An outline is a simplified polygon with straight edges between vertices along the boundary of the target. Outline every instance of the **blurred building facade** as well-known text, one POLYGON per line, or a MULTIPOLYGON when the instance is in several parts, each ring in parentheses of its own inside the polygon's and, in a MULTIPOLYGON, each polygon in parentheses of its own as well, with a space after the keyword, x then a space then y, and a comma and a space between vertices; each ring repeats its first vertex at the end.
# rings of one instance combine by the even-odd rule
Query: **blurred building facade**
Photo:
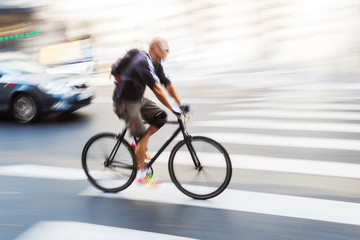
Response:
POLYGON ((17 7, 0 7, 0 50, 6 51, 11 51, 29 47, 25 44, 28 42, 25 33, 34 33, 33 25, 34 26, 38 25, 34 21, 34 17, 36 13, 36 9, 31 7, 25 7, 21 8, 17 7))
MULTIPOLYGON (((147 48, 147 44, 152 37, 159 35, 166 37, 170 41, 171 52, 167 65, 175 75, 249 74, 254 73, 312 76, 355 77, 360 75, 360 2, 356 0, 333 1, 325 0, 216 0, 156 0, 150 1, 142 0, 130 1, 105 0, 101 1, 73 0, 41 0, 35 1, 23 0, 11 1, 3 0, 1 9, 16 5, 21 9, 32 9, 31 16, 22 20, 39 31, 39 36, 27 39, 27 43, 17 46, 31 52, 38 52, 43 47, 83 39, 88 39, 96 63, 95 67, 98 72, 108 68, 109 64, 131 47, 147 48)), ((0 29, 2 36, 7 26, 1 20, 0 29)), ((9 19, 3 14, 0 10, 1 18, 9 19)))

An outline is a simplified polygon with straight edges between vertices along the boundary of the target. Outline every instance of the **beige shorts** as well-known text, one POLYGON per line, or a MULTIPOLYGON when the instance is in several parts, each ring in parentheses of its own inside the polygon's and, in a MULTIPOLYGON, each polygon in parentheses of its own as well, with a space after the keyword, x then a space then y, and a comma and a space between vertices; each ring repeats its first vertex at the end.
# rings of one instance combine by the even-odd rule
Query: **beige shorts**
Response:
POLYGON ((119 102, 114 103, 114 109, 116 113, 120 119, 124 119, 129 128, 131 136, 141 137, 146 134, 146 130, 144 122, 151 122, 155 115, 164 110, 160 109, 154 102, 146 98, 143 98, 139 100, 123 100, 119 102))

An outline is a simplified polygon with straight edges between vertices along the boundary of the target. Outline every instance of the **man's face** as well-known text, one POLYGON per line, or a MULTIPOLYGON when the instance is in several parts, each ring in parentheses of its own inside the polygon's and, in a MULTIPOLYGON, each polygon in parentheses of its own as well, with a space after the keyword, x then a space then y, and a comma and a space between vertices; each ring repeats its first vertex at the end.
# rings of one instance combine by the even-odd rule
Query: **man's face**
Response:
POLYGON ((162 60, 166 58, 169 52, 169 46, 167 42, 165 41, 158 43, 158 52, 157 50, 158 57, 162 60))

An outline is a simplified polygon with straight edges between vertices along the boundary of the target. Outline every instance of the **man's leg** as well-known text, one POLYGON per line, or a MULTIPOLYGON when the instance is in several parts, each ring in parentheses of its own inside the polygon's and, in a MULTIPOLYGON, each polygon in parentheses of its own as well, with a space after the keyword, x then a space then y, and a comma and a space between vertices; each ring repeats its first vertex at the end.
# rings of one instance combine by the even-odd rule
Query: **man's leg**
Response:
MULTIPOLYGON (((144 127, 143 121, 140 110, 141 112, 142 103, 139 101, 135 101, 125 100, 117 109, 118 112, 122 113, 129 128, 130 134, 135 137, 140 137, 148 140, 151 135, 147 136, 149 134, 150 129, 146 130, 145 125, 144 127)), ((144 164, 145 166, 144 161, 145 153, 146 152, 142 153, 142 149, 143 147, 138 148, 139 144, 138 142, 136 149, 135 147, 135 156, 138 163, 139 169, 137 170, 143 170, 145 169, 144 164)), ((151 133, 153 130, 150 131, 151 133)), ((146 143, 144 144, 147 144, 147 140, 146 143)))
POLYGON ((135 151, 136 158, 139 166, 139 170, 145 170, 146 166, 144 161, 145 159, 145 155, 148 141, 151 135, 153 135, 158 129, 158 128, 152 125, 150 125, 146 133, 140 140, 137 144, 135 151))
MULTIPOLYGON (((143 181, 144 178, 147 172, 146 165, 144 161, 146 155, 147 145, 150 137, 162 127, 165 123, 167 119, 166 113, 158 107, 155 103, 150 100, 143 98, 141 101, 141 115, 144 120, 150 125, 145 134, 143 134, 135 149, 136 158, 138 162, 138 166, 137 181, 143 181)), ((151 177, 145 180, 150 182, 148 183, 155 184, 162 182, 157 179, 151 177)))
POLYGON ((139 170, 145 170, 146 167, 144 162, 147 146, 148 141, 151 135, 158 131, 167 120, 167 116, 165 112, 161 111, 158 111, 152 119, 147 121, 151 124, 156 124, 154 125, 150 125, 146 133, 141 139, 137 145, 136 149, 135 147, 135 152, 136 156, 139 166, 139 170))

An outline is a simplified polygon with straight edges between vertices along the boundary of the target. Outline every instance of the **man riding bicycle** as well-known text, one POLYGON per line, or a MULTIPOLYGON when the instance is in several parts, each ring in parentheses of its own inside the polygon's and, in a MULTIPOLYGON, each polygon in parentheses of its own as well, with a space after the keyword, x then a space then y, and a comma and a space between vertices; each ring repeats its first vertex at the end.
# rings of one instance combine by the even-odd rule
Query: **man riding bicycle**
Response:
POLYGON ((159 84, 163 84, 170 96, 174 98, 179 107, 182 105, 181 101, 175 88, 169 79, 165 76, 161 62, 166 58, 169 52, 169 46, 167 41, 163 38, 157 37, 152 40, 149 46, 149 52, 137 50, 125 68, 121 75, 121 79, 113 94, 114 109, 119 118, 124 119, 129 128, 131 134, 135 137, 136 141, 131 145, 135 147, 135 154, 138 165, 138 169, 136 177, 136 181, 140 183, 146 183, 150 182, 155 185, 161 181, 146 176, 148 171, 144 162, 146 154, 147 144, 150 137, 167 122, 167 115, 165 111, 161 109, 152 101, 144 97, 146 85, 150 88, 161 103, 176 114, 182 114, 181 108, 172 105, 159 84), (149 126, 146 130, 143 121, 149 123, 149 126))

